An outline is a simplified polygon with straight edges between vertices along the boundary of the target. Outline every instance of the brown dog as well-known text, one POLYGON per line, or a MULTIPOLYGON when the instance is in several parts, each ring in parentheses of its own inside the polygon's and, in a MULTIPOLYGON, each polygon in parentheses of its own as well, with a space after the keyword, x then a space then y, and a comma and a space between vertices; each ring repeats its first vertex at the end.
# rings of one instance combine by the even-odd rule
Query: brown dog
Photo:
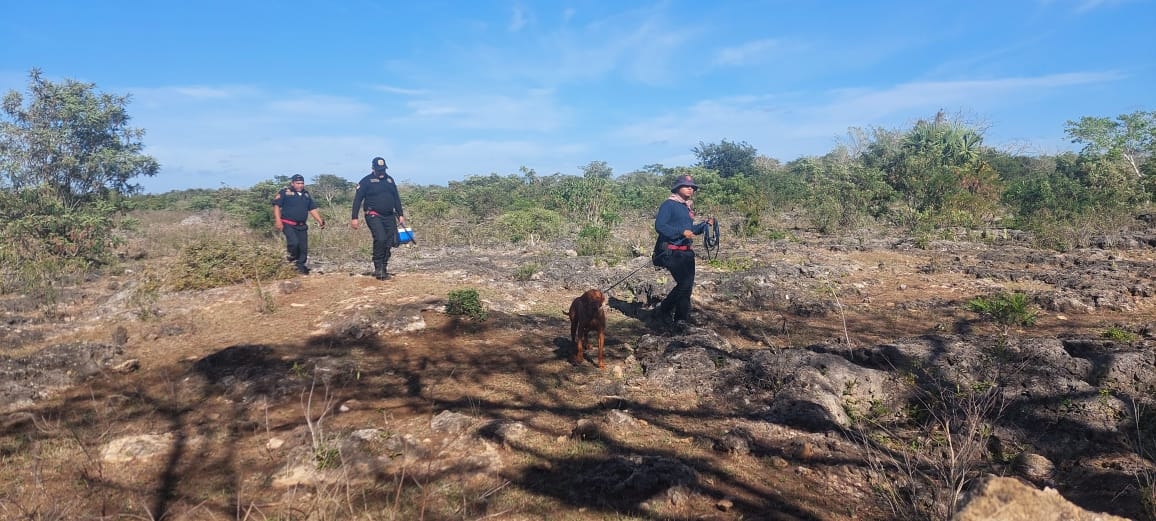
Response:
POLYGON ((576 347, 575 363, 580 363, 584 361, 583 354, 584 346, 588 346, 587 337, 590 332, 596 331, 598 335, 598 367, 603 369, 603 351, 606 321, 605 312, 603 308, 605 297, 599 289, 591 289, 574 299, 567 313, 571 322, 571 338, 576 347))

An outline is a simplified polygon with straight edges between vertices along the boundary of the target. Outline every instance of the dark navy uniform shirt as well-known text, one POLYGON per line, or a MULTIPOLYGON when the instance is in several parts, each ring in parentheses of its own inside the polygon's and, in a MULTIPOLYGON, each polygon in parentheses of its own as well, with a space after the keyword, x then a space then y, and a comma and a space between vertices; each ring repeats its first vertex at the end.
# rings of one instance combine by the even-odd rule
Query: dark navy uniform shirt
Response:
POLYGON ((399 193, 393 179, 388 174, 380 177, 376 174, 371 173, 365 177, 358 183, 352 207, 352 214, 351 219, 359 219, 359 210, 363 208, 366 212, 373 211, 382 215, 391 215, 400 216, 404 215, 399 193))
POLYGON ((306 222, 310 211, 318 208, 308 191, 303 189, 299 192, 295 191, 289 186, 278 191, 277 195, 273 199, 272 204, 281 207, 281 215, 282 219, 290 220, 302 224, 306 222))
POLYGON ((694 223, 694 215, 687 206, 671 199, 667 199, 660 205, 655 222, 655 228, 660 240, 676 246, 690 246, 693 241, 683 236, 683 231, 688 229, 697 235, 703 234, 708 226, 706 222, 694 223))

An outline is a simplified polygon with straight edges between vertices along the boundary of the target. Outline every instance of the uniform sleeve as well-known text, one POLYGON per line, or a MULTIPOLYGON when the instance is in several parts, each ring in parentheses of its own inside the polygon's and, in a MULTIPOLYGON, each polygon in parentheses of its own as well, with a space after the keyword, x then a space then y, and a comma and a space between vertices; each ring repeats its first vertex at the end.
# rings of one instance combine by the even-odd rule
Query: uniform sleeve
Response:
POLYGON ((404 216, 400 192, 394 184, 395 209, 395 216, 404 216))
POLYGON ((676 203, 672 203, 668 200, 662 203, 659 207, 655 222, 655 230, 664 241, 669 242, 673 242, 681 237, 682 229, 677 223, 677 216, 674 211, 676 203))
POLYGON ((283 194, 283 190, 278 190, 275 195, 271 201, 271 204, 277 206, 283 206, 284 199, 283 194))
POLYGON ((351 219, 359 219, 359 209, 362 205, 365 195, 364 181, 358 183, 352 205, 351 219))

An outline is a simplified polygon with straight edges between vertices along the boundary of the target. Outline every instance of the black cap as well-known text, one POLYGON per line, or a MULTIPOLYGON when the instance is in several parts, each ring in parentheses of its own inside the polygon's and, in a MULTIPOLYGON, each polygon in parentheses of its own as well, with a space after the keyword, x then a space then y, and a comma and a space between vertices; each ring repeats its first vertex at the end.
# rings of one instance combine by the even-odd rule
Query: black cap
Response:
POLYGON ((299 181, 304 182, 305 180, 303 176, 299 174, 295 174, 297 175, 293 175, 290 179, 291 182, 294 182, 299 181))
POLYGON ((674 183, 671 189, 672 192, 677 192, 681 187, 686 186, 692 187, 696 191, 700 188, 694 181, 692 177, 688 175, 682 175, 677 178, 674 183))
POLYGON ((372 168, 375 173, 384 173, 388 167, 385 161, 382 157, 375 157, 372 161, 372 168))

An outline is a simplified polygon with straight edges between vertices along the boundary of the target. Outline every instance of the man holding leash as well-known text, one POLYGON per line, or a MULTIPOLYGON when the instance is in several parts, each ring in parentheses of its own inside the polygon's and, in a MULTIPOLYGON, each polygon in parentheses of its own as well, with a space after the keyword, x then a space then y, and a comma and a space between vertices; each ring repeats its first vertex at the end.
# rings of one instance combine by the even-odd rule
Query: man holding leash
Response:
POLYGON ((306 265, 308 254, 308 232, 307 217, 312 216, 321 230, 325 228, 325 223, 314 200, 304 187, 305 183, 303 175, 292 175, 289 186, 278 191, 272 202, 272 208, 275 228, 284 234, 289 261, 294 262, 296 269, 302 274, 309 274, 310 270, 306 265))
POLYGON ((655 229, 658 234, 654 252, 654 264, 668 269, 677 284, 657 307, 659 317, 674 320, 676 324, 685 323, 689 318, 691 307, 691 298, 696 272, 695 255, 692 249, 693 237, 705 233, 715 220, 711 218, 695 224, 692 199, 699 187, 688 174, 676 178, 671 190, 672 194, 659 207, 655 222, 655 229))
POLYGON ((393 178, 387 174, 387 166, 384 158, 376 157, 371 162, 372 171, 358 183, 352 206, 351 228, 359 229, 359 210, 364 210, 366 224, 369 228, 372 236, 372 259, 374 267, 373 276, 379 280, 388 280, 394 276, 387 271, 388 262, 391 256, 391 249, 399 244, 397 227, 399 223, 404 225, 405 221, 399 192, 393 178))

